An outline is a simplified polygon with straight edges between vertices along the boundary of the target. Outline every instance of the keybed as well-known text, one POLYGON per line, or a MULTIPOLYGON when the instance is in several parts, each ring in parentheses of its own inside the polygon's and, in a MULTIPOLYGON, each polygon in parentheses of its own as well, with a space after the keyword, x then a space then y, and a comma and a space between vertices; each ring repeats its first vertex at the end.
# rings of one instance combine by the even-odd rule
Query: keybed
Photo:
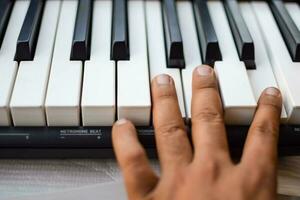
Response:
POLYGON ((183 119, 186 117, 186 112, 184 102, 183 90, 180 69, 174 68, 167 68, 167 60, 165 56, 160 56, 166 53, 164 44, 165 44, 164 38, 163 23, 161 9, 161 5, 162 6, 160 1, 147 1, 145 6, 146 10, 146 17, 147 35, 149 63, 150 75, 151 79, 158 75, 163 73, 172 76, 174 81, 178 98, 179 105, 183 119))
POLYGON ((10 102, 10 97, 14 87, 14 82, 18 67, 18 63, 14 60, 14 56, 16 51, 16 47, 17 39, 21 29, 23 20, 24 20, 29 5, 29 1, 19 1, 15 3, 15 4, 11 14, 3 40, 0 51, 0 73, 6 76, 1 76, 0 83, 0 126, 8 126, 12 124, 9 104, 10 102))
POLYGON ((110 59, 111 31, 112 20, 110 20, 112 13, 112 1, 108 0, 94 1, 93 24, 91 43, 91 53, 90 60, 85 61, 81 101, 81 106, 82 122, 83 126, 109 126, 114 122, 116 109, 116 63, 110 59))
POLYGON ((81 124, 80 107, 80 101, 82 84, 83 64, 81 61, 76 61, 70 60, 70 55, 72 44, 73 32, 76 21, 76 15, 78 4, 77 0, 70 0, 68 1, 63 1, 62 4, 60 16, 58 24, 55 44, 50 72, 46 97, 45 102, 46 117, 48 126, 78 126, 81 124))
POLYGON ((188 122, 191 118, 191 111, 192 89, 192 82, 193 70, 198 66, 202 64, 201 56, 200 52, 200 48, 198 45, 194 45, 197 43, 197 31, 195 25, 195 21, 194 21, 192 9, 193 9, 191 2, 177 2, 177 7, 179 19, 180 28, 182 31, 183 42, 184 54, 186 66, 181 72, 182 79, 182 83, 184 94, 185 104, 188 122), (186 21, 190 21, 192 23, 186 23, 186 21))
MULTIPOLYGON (((263 38, 260 32, 258 24, 256 23, 255 14, 252 8, 250 3, 242 2, 240 5, 241 12, 246 24, 248 27, 253 39, 253 42, 256 48, 255 53, 256 70, 247 70, 248 75, 253 91, 256 101, 258 101, 261 94, 265 88, 270 87, 274 87, 278 88, 277 82, 272 70, 272 66, 269 58, 268 57, 266 46, 264 45, 263 38)), ((287 118, 285 107, 283 105, 282 110, 281 118, 282 122, 285 122, 287 118)))
POLYGON ((230 27, 229 22, 226 18, 225 10, 221 2, 210 1, 212 2, 208 2, 209 8, 212 15, 212 20, 216 30, 219 41, 220 46, 223 59, 215 63, 215 71, 217 75, 219 81, 220 93, 222 98, 224 110, 225 120, 228 124, 250 124, 254 114, 256 107, 256 102, 249 80, 247 73, 246 67, 244 62, 240 60, 238 53, 236 49, 233 36, 230 31, 230 27))
POLYGON ((5 34, 8 23, 10 17, 14 2, 9 0, 4 0, 0 2, 0 48, 3 41, 4 34, 5 34))
POLYGON ((240 60, 243 61, 248 69, 251 69, 255 68, 254 47, 253 40, 246 24, 245 23, 240 11, 239 6, 237 0, 224 0, 224 5, 231 31, 234 37, 234 39, 238 52, 240 60))
POLYGON ((300 67, 299 69, 300 63, 298 62, 293 62, 292 58, 290 54, 287 46, 283 38, 281 37, 280 28, 277 26, 276 21, 272 14, 270 7, 264 2, 253 2, 252 5, 259 26, 264 40, 264 44, 266 45, 272 68, 278 84, 283 96, 285 108, 287 113, 288 119, 288 123, 292 124, 296 124, 300 122, 300 114, 299 110, 300 100, 300 95, 298 87, 295 85, 298 85, 299 79, 297 75, 299 73, 300 67))
POLYGON ((15 56, 15 60, 18 61, 32 60, 34 55, 37 43, 39 36, 40 25, 43 17, 43 11, 45 3, 44 1, 36 0, 31 0, 30 4, 27 11, 17 42, 17 44, 15 56))
POLYGON ((50 70, 56 32, 61 4, 59 0, 53 0, 46 3, 45 7, 46 9, 44 13, 37 43, 36 51, 34 59, 31 61, 21 61, 19 65, 18 72, 16 76, 15 83, 10 102, 11 114, 15 126, 46 126, 44 103, 48 82, 49 72, 50 70), (27 116, 30 112, 30 117, 27 116))
POLYGON ((149 125, 151 113, 151 105, 149 71, 148 61, 146 29, 145 12, 145 2, 142 0, 128 0, 128 19, 129 39, 130 61, 117 61, 117 115, 118 119, 126 118, 138 125, 149 125))
POLYGON ((71 60, 89 60, 90 58, 90 46, 91 38, 90 40, 91 34, 91 27, 93 8, 93 0, 79 0, 79 2, 77 10, 76 22, 74 30, 73 41, 72 40, 71 60))
POLYGON ((1 76, 0 81, 0 126, 38 126, 42 127, 65 126, 111 126, 116 119, 126 118, 132 120, 136 125, 151 126, 151 79, 162 73, 168 74, 174 79, 182 117, 188 121, 191 117, 191 89, 192 73, 195 68, 203 63, 212 65, 217 75, 224 109, 226 123, 236 125, 249 125, 254 115, 259 97, 264 88, 272 86, 280 88, 284 98, 283 109, 281 117, 283 123, 300 124, 299 60, 300 22, 300 6, 296 1, 286 2, 281 0, 259 1, 217 0, 213 1, 199 0, 146 0, 50 0, 40 1, 34 0, 12 1, 4 0, 0 2, 0 72, 1 76))
POLYGON ((300 62, 300 32, 295 23, 288 12, 283 2, 275 0, 271 0, 269 4, 274 17, 276 21, 278 26, 287 46, 293 61, 298 62, 300 62))

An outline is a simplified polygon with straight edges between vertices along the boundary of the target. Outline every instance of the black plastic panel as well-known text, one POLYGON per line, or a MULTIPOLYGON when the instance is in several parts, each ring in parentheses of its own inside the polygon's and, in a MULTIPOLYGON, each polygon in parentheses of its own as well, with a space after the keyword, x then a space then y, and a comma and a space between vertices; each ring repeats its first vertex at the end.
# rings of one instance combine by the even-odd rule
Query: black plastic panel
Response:
MULTIPOLYGON (((0 158, 106 158, 113 157, 113 154, 111 138, 111 127, 35 127, 0 127, 0 158)), ((288 126, 282 125, 280 130, 279 143, 279 155, 300 155, 300 126, 288 126)), ((235 153, 239 153, 243 147, 249 126, 227 126, 227 133, 230 149, 235 153)), ((139 139, 143 145, 153 157, 155 154, 155 142, 153 128, 151 127, 137 127, 139 139)), ((189 127, 187 130, 190 136, 189 127)))

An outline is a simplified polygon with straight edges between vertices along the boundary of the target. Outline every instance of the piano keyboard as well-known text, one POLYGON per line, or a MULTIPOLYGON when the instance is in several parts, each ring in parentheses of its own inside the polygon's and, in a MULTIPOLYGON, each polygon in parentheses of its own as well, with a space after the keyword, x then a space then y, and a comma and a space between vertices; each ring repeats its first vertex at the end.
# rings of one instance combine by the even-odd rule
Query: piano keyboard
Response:
POLYGON ((112 155, 111 135, 111 127, 115 120, 126 117, 138 126, 140 140, 151 153, 155 146, 151 115, 150 80, 158 74, 166 73, 173 77, 176 87, 181 113, 186 122, 188 129, 191 115, 191 88, 192 72, 199 64, 208 64, 213 66, 218 78, 228 133, 229 144, 234 149, 240 149, 243 145, 248 127, 252 120, 260 93, 267 87, 271 86, 280 88, 284 99, 281 117, 282 124, 278 151, 283 154, 300 154, 300 7, 298 1, 271 0, 267 1, 205 0, 66 0, 1 0, 0 5, 0 157, 108 157, 112 155))

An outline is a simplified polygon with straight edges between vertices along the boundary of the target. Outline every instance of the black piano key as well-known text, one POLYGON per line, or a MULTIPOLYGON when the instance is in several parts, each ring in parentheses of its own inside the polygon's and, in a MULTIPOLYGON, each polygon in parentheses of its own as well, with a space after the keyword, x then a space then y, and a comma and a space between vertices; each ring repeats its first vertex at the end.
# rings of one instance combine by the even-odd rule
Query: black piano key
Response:
POLYGON ((211 19, 207 5, 207 4, 206 0, 194 0, 194 12, 196 20, 196 24, 198 32, 198 37, 199 37, 202 54, 202 59, 204 63, 213 66, 214 62, 222 59, 221 51, 220 50, 218 40, 211 19))
POLYGON ((93 0, 80 0, 78 6, 76 20, 73 38, 72 45, 71 54, 70 59, 73 60, 82 60, 82 61, 91 59, 90 58, 91 34, 91 24, 92 20, 93 4, 93 0))
POLYGON ((183 43, 179 25, 179 23, 177 15, 176 5, 174 0, 163 0, 163 11, 164 25, 167 54, 168 66, 170 68, 184 68, 185 66, 184 56, 183 49, 183 43))
POLYGON ((253 41, 246 24, 245 23, 239 9, 238 2, 235 0, 224 0, 224 5, 225 9, 231 29, 235 42, 237 49, 239 54, 240 60, 245 62, 247 69, 255 69, 255 58, 254 45, 253 41))
POLYGON ((39 33, 40 26, 42 18, 44 6, 45 3, 44 0, 31 0, 30 3, 28 10, 17 41, 17 46, 15 56, 15 60, 18 61, 29 60, 33 60, 34 55, 39 33))
POLYGON ((10 15, 12 10, 14 0, 1 0, 0 3, 0 47, 1 47, 4 37, 8 23, 10 15))
POLYGON ((291 56, 293 61, 296 62, 300 62, 300 32, 297 27, 296 25, 293 21, 285 7, 284 3, 280 0, 271 0, 270 2, 270 6, 275 19, 276 19, 279 28, 284 39, 291 56))
POLYGON ((112 31, 111 52, 111 59, 114 60, 129 60, 130 55, 129 50, 128 26, 128 20, 127 22, 128 17, 127 12, 127 0, 114 0, 113 3, 113 10, 112 27, 112 31))

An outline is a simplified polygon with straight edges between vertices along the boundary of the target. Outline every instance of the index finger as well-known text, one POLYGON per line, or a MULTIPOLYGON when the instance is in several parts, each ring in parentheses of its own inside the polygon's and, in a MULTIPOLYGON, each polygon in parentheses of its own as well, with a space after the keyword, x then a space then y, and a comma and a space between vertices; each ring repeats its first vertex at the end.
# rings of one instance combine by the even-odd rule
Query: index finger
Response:
POLYGON ((174 82, 172 78, 166 74, 162 74, 154 78, 152 82, 153 115, 153 120, 155 132, 155 136, 158 153, 162 168, 162 171, 171 171, 169 170, 164 170, 167 168, 171 168, 176 167, 187 164, 191 161, 192 155, 192 150, 188 138, 185 127, 184 121, 183 121, 179 106, 174 82))
POLYGON ((262 94, 259 100, 258 104, 258 108, 255 115, 254 119, 249 131, 245 145, 242 159, 242 163, 249 163, 245 165, 258 165, 266 167, 269 166, 275 166, 277 158, 277 146, 279 130, 282 101, 281 95, 279 90, 275 88, 267 88, 262 94))

